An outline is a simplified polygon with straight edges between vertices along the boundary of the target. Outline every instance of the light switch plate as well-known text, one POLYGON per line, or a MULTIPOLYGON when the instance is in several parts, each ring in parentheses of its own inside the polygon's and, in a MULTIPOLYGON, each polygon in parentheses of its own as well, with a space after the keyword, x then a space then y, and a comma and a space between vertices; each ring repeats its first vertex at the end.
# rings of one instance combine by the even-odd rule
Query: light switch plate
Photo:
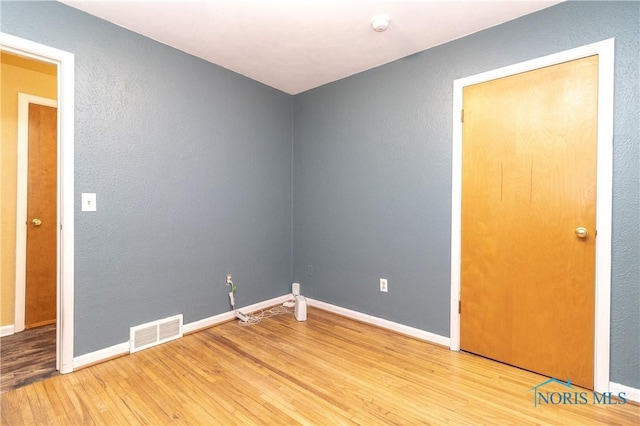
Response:
POLYGON ((96 211, 96 194, 94 193, 82 193, 81 196, 81 201, 82 211, 96 211))

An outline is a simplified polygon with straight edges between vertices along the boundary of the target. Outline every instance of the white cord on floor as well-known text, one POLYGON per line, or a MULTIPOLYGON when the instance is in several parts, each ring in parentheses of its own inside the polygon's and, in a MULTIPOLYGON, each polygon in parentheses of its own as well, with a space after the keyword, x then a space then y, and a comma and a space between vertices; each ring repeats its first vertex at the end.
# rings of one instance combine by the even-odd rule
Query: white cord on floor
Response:
POLYGON ((246 321, 239 321, 239 326, 247 326, 254 325, 260 323, 263 319, 271 317, 278 315, 289 314, 294 314, 294 308, 288 308, 284 306, 280 305, 266 310, 257 311, 247 315, 249 319, 246 321))

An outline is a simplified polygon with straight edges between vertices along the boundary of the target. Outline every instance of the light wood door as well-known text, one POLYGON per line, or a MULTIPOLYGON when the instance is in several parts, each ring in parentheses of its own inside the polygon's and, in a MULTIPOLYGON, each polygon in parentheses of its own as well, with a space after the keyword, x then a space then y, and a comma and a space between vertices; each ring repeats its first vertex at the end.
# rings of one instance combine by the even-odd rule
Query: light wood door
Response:
POLYGON ((57 234, 56 230, 57 212, 57 108, 34 104, 29 104, 29 132, 27 199, 26 283, 25 292, 25 328, 31 328, 56 322, 56 313, 57 283, 56 278, 57 234))
POLYGON ((461 349, 589 388, 593 387, 595 268, 595 233, 597 100, 598 56, 585 58, 467 87, 464 91, 461 275, 461 349), (574 231, 583 226, 589 234, 582 239, 574 231))

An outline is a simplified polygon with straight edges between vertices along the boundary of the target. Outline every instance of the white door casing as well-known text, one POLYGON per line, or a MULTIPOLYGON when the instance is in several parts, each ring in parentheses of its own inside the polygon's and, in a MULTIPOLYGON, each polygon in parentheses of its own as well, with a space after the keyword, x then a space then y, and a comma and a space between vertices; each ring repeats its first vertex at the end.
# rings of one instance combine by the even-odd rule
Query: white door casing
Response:
POLYGON ((0 32, 0 50, 20 56, 55 64, 57 68, 58 112, 58 140, 57 217, 57 312, 57 368, 63 374, 73 372, 74 314, 74 63, 75 59, 73 54, 38 43, 0 32))
POLYGON ((460 317, 458 309, 460 300, 461 235, 462 153, 462 132, 461 113, 463 102, 463 87, 594 55, 599 55, 598 84, 598 110, 596 208, 596 255, 594 367, 594 390, 601 393, 609 391, 610 355, 611 245, 612 211, 613 113, 614 77, 614 38, 599 42, 456 80, 453 89, 452 187, 451 276, 450 335, 450 349, 456 351, 460 350, 460 317))
POLYGON ((17 167, 16 234, 15 299, 14 332, 19 332, 25 329, 26 270, 27 218, 28 151, 29 143, 28 137, 29 115, 29 104, 37 104, 57 108, 57 101, 24 93, 18 93, 18 121, 17 144, 17 167))

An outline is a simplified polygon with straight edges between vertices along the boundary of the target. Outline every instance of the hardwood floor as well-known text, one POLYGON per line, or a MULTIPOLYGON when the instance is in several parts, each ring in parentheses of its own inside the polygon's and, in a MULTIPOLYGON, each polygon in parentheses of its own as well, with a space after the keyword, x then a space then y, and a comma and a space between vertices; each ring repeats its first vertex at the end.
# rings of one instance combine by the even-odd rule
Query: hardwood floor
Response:
POLYGON ((254 326, 241 327, 235 322, 226 323, 153 348, 7 392, 0 396, 2 425, 35 424, 312 424, 322 425, 345 424, 379 425, 384 424, 639 424, 640 406, 632 404, 604 406, 590 403, 582 405, 534 405, 533 388, 548 378, 469 354, 456 352, 316 309, 309 309, 307 322, 297 322, 292 315, 271 317, 254 326))
POLYGON ((0 338, 0 392, 5 392, 58 374, 56 367, 56 324, 52 324, 30 329, 8 336, 0 338))

